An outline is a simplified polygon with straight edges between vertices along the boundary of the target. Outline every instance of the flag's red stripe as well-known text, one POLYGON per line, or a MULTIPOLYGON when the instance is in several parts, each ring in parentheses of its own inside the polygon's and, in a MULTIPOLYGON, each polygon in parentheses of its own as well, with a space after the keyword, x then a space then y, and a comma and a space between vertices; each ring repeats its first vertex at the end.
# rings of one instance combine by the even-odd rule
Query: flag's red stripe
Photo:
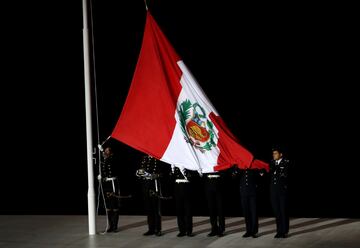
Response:
POLYGON ((180 59, 148 11, 141 51, 129 92, 120 117, 111 136, 116 139, 157 158, 161 158, 171 140, 176 123, 175 116, 177 100, 181 90, 180 80, 182 73, 176 62, 180 59))
POLYGON ((240 169, 249 168, 251 163, 253 159, 253 155, 239 144, 238 141, 228 128, 225 123, 220 116, 216 116, 214 113, 210 113, 209 117, 214 124, 218 130, 218 137, 219 135, 218 145, 220 152, 218 159, 217 164, 213 169, 217 171, 226 169, 231 167, 231 166, 236 164, 240 169))
POLYGON ((260 160, 255 159, 251 164, 250 169, 265 169, 268 173, 270 169, 269 167, 269 164, 260 160))

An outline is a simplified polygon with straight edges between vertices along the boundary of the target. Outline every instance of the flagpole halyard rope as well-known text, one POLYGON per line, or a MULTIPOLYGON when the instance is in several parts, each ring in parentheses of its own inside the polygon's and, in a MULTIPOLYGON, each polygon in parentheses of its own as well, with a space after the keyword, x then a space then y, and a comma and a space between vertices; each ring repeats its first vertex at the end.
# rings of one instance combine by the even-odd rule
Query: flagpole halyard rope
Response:
MULTIPOLYGON (((98 115, 99 111, 98 112, 97 87, 96 72, 95 59, 94 40, 94 34, 93 15, 93 2, 94 1, 90 0, 90 13, 91 27, 92 45, 92 50, 93 64, 94 82, 95 105, 96 119, 96 123, 97 137, 98 145, 100 142, 100 133, 99 128, 100 130, 99 123, 99 119, 98 115)), ((99 156, 99 162, 100 160, 100 154, 99 156)))
POLYGON ((147 0, 144 0, 146 11, 148 11, 147 0))
MULTIPOLYGON (((100 142, 100 133, 99 116, 98 99, 96 69, 95 59, 95 55, 94 42, 95 44, 94 37, 93 6, 93 2, 94 1, 90 0, 90 15, 91 27, 92 49, 93 68, 94 84, 94 88, 95 106, 96 128, 97 139, 98 147, 103 145, 110 137, 110 135, 101 145, 100 142)), ((106 233, 106 230, 109 228, 108 213, 106 210, 107 209, 106 202, 101 180, 99 181, 98 194, 98 200, 96 212, 98 216, 99 214, 99 209, 100 195, 102 195, 102 199, 104 204, 106 216, 106 220, 107 222, 105 230, 102 234, 106 233)), ((99 175, 101 175, 101 151, 102 150, 98 149, 98 165, 99 175)))

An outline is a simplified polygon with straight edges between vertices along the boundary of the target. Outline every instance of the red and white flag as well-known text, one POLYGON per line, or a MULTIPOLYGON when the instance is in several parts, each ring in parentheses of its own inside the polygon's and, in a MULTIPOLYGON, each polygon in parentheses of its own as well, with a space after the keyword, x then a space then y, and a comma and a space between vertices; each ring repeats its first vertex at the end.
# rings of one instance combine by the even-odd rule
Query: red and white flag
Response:
POLYGON ((111 135, 114 138, 134 148, 170 164, 192 170, 197 170, 205 173, 223 170, 236 164, 240 168, 263 168, 268 169, 268 164, 254 159, 252 154, 240 145, 238 141, 225 124, 191 73, 162 32, 148 11, 142 46, 133 78, 126 101, 119 119, 111 135))

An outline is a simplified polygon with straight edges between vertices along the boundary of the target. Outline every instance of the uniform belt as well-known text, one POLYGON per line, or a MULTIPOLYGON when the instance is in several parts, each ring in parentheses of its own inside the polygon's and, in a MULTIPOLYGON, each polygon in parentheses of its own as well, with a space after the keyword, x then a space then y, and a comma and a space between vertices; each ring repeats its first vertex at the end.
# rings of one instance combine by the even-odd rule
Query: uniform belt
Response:
POLYGON ((186 179, 176 179, 175 182, 178 183, 188 183, 190 182, 186 179))
POLYGON ((206 175, 207 178, 218 178, 221 176, 219 175, 213 175, 209 174, 211 175, 206 175))
POLYGON ((117 177, 113 177, 109 178, 107 177, 106 176, 105 181, 113 181, 117 179, 117 177))

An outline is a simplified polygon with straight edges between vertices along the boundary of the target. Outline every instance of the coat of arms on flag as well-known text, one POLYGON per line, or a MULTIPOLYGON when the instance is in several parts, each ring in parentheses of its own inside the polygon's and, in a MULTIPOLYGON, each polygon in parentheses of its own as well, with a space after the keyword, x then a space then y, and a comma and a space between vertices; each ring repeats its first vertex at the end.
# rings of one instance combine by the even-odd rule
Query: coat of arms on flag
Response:
POLYGON ((202 106, 198 102, 193 103, 188 99, 187 99, 181 103, 178 109, 178 113, 180 121, 181 128, 184 134, 185 140, 191 144, 195 148, 199 150, 203 153, 206 151, 211 151, 212 147, 216 146, 216 138, 214 134, 214 124, 207 118, 207 114, 202 106))

